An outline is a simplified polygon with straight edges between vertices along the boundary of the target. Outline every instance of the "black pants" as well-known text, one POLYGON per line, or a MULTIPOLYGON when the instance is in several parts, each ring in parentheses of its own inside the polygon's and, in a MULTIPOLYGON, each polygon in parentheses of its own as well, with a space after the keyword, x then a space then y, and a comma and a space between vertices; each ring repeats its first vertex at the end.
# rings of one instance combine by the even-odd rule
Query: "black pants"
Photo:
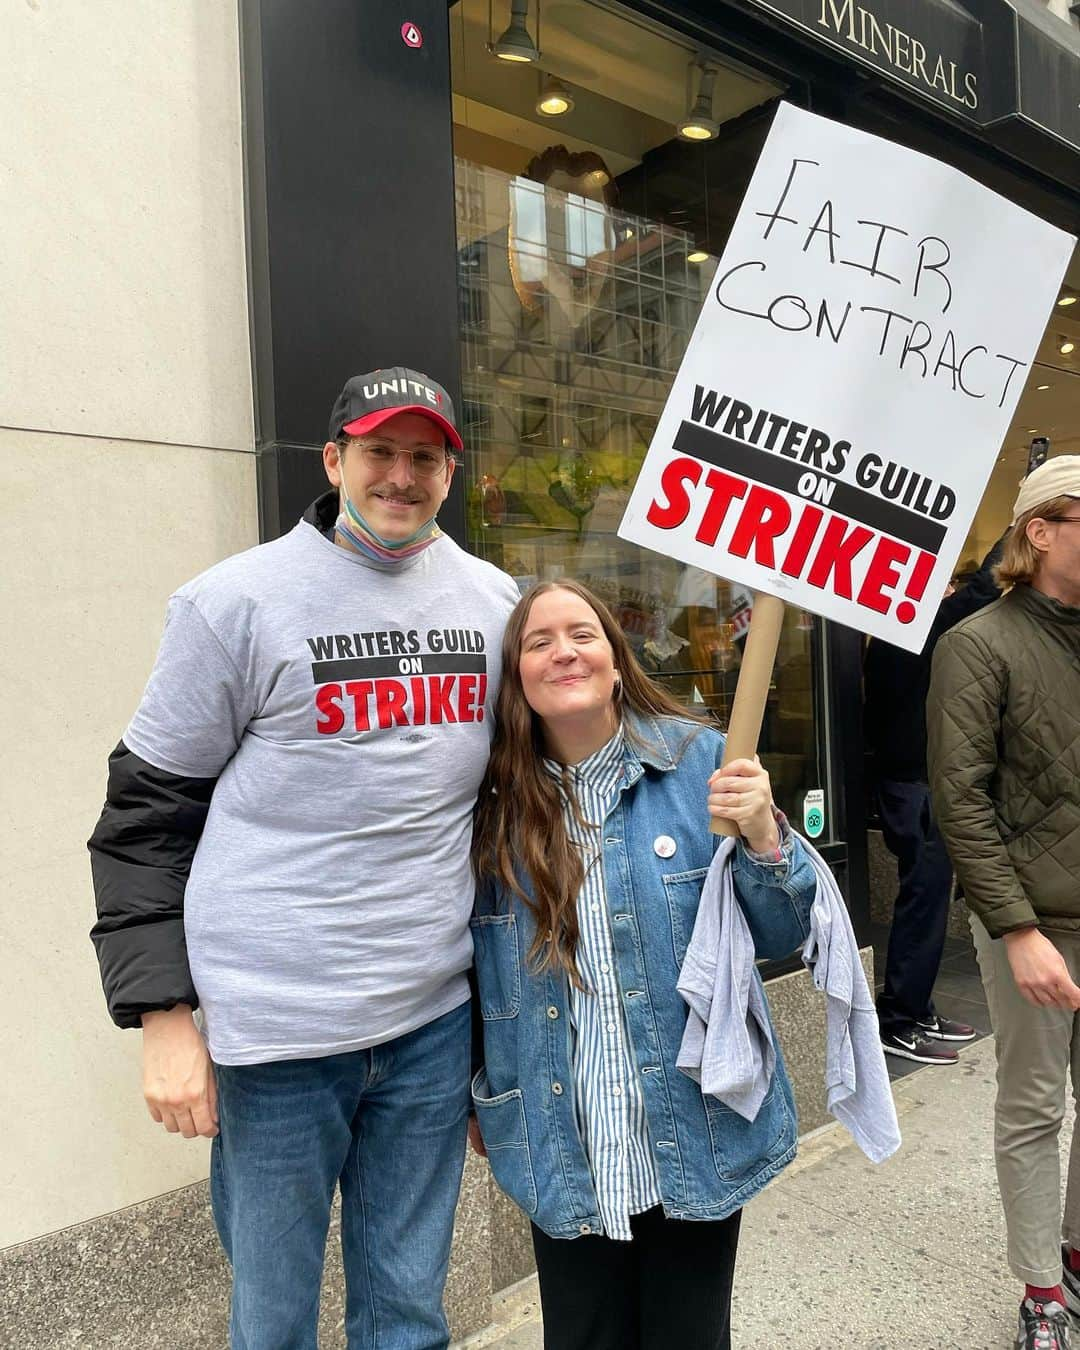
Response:
POLYGON ((876 1004, 882 1033, 910 1035, 916 1022, 933 1014, 932 992, 940 964, 945 940, 952 870, 943 839, 932 815, 929 789, 926 783, 880 780, 878 795, 884 842, 897 859, 899 884, 887 952, 884 986, 876 1004))
POLYGON ((667 1219, 659 1206, 630 1219, 633 1242, 618 1241, 602 1236, 586 1236, 568 1240, 550 1238, 534 1225, 532 1229, 542 1304, 545 1350, 712 1350, 730 1350, 730 1303, 741 1210, 720 1221, 688 1221, 667 1219))

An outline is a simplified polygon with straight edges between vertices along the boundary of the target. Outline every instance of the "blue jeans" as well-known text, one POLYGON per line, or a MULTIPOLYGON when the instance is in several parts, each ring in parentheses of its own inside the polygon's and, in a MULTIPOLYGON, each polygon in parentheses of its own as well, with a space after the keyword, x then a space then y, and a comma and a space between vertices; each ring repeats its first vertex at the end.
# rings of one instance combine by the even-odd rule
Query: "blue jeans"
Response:
POLYGON ((346 1286, 346 1333, 349 1350, 434 1350, 448 1345, 449 1332, 441 1304, 465 1150, 470 1060, 470 1011, 468 1002, 423 1028, 370 1049, 319 1058, 217 1068, 220 1133, 212 1142, 211 1193, 215 1222, 234 1276, 229 1340, 234 1350, 316 1350, 321 1277, 334 1189, 340 1183, 342 1202, 342 1248, 346 1286))

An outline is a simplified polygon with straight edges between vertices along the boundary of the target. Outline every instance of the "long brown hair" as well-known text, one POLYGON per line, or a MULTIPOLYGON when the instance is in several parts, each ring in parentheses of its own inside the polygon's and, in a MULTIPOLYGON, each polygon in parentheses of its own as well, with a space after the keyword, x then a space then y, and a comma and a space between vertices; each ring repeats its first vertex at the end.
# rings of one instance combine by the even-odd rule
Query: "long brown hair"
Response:
POLYGON ((1063 494, 1035 506, 1019 516, 1005 537, 1001 561, 993 569, 994 578, 998 586, 1004 589, 1019 583, 1031 583, 1037 575, 1043 556, 1027 536, 1027 527, 1033 519, 1053 520, 1062 518, 1068 511, 1072 498, 1063 494))
MULTIPOLYGON (((566 830, 559 787, 543 766, 545 751, 541 722, 526 700, 520 677, 521 643, 532 605, 540 595, 562 589, 580 597, 595 613, 613 652, 614 666, 621 678, 614 695, 619 712, 629 710, 641 716, 660 715, 701 722, 706 721, 685 708, 640 669, 626 638, 607 606, 585 586, 570 579, 535 584, 512 611, 503 639, 501 685, 496 707, 496 728, 488 769, 480 790, 473 840, 473 863, 478 881, 489 878, 504 885, 533 911, 537 933, 528 953, 528 961, 535 970, 561 969, 581 988, 575 956, 578 939, 577 899, 585 878, 585 867, 566 830), (522 872, 530 879, 533 894, 528 896, 519 878, 522 872)), ((562 787, 576 812, 577 805, 568 773, 564 773, 562 787)))

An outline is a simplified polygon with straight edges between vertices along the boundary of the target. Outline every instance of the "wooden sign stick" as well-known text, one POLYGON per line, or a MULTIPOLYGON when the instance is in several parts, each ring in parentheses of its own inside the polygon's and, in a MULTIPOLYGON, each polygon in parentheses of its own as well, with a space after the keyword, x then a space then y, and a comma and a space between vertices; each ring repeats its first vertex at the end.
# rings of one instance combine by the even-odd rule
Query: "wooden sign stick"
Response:
MULTIPOLYGON (((755 593, 751 620, 746 640, 726 739, 724 764, 743 758, 753 759, 756 752, 784 615, 784 600, 766 593, 755 593)), ((729 837, 737 837, 740 829, 731 821, 710 816, 710 831, 729 837)))

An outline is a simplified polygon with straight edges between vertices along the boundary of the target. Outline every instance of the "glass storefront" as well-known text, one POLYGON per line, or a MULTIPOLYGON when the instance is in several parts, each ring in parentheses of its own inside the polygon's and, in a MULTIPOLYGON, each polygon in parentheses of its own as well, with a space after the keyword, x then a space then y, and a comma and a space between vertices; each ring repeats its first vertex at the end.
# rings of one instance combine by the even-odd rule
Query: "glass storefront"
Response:
MULTIPOLYGON (((681 699, 727 724, 752 598, 736 585, 619 540, 615 531, 783 88, 767 79, 608 7, 572 0, 542 8, 542 71, 523 63, 506 66, 489 52, 488 0, 460 0, 451 12, 457 224, 469 547, 511 573, 521 585, 565 575, 585 581, 611 605, 644 667, 681 699), (703 74, 712 92, 711 112, 719 134, 695 144, 676 131, 701 92, 703 74), (547 116, 536 107, 554 80, 571 106, 561 116, 547 116)), ((760 745, 780 803, 799 820, 807 789, 828 789, 825 646, 819 621, 789 608, 760 745)))
POLYGON ((974 570, 1007 526, 1018 485, 1028 468, 1041 455, 1080 454, 1080 255, 1074 258, 1047 327, 1020 400, 958 564, 960 575, 974 570))
MULTIPOLYGON (((1020 398, 955 568, 959 580, 971 575, 1008 526, 1019 482, 1028 470, 1032 449, 1052 456, 1080 454, 1080 246, 1074 252, 1021 393, 1020 398)), ((847 121, 861 129, 904 144, 954 165, 1029 211, 1075 232, 1075 196, 1070 199, 1071 212, 1055 215, 1052 200, 1018 177, 1006 174, 1001 166, 974 157, 959 139, 942 143, 937 133, 921 123, 883 114, 881 109, 859 103, 849 110, 847 121)), ((961 452, 962 448, 942 443, 939 447, 943 463, 961 452)), ((996 304, 993 289, 988 287, 984 299, 988 311, 996 304)))

